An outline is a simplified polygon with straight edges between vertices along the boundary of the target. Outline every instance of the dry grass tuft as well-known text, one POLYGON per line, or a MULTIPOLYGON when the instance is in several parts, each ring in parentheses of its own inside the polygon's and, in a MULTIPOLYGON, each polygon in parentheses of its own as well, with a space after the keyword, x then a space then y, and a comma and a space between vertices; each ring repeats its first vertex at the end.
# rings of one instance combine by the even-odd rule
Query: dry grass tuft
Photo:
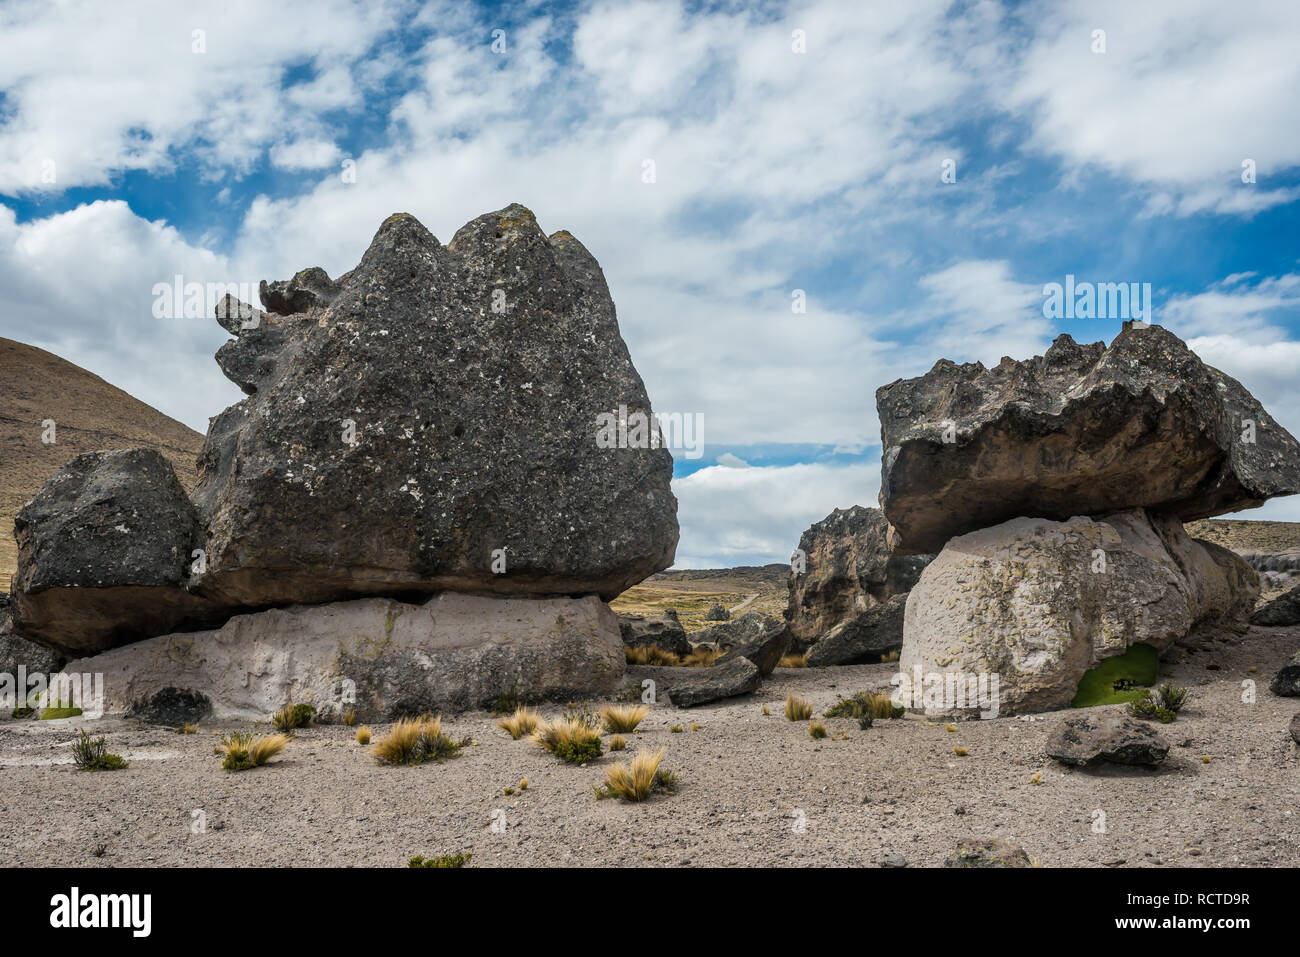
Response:
POLYGON ((778 667, 787 668, 807 668, 807 653, 804 654, 788 654, 782 657, 778 663, 778 667))
POLYGON ((817 720, 812 720, 809 724, 809 734, 814 739, 824 739, 829 735, 825 724, 817 720))
POLYGON ((355 740, 359 745, 366 746, 370 744, 372 736, 372 729, 368 726, 362 726, 356 730, 355 740))
POLYGON ((630 762, 620 762, 607 771, 605 787, 597 790, 598 797, 616 797, 633 802, 645 801, 655 790, 674 793, 676 777, 659 769, 665 751, 661 749, 654 753, 643 751, 637 753, 630 762))
POLYGON ((467 737, 458 742, 450 738, 442 729, 440 717, 423 716, 415 719, 402 718, 392 726, 388 735, 378 740, 371 749, 371 753, 379 763, 413 765, 431 761, 441 762, 457 756, 462 748, 471 743, 467 737))
POLYGON ((625 658, 627 664, 642 665, 676 666, 681 663, 676 655, 655 646, 625 646, 625 658))
POLYGON ((791 694, 786 696, 784 711, 786 717, 792 721, 799 721, 811 719, 813 710, 810 704, 800 697, 791 694))
POLYGON ((282 733, 260 736, 255 736, 247 732, 236 732, 223 737, 216 752, 225 756, 221 767, 230 772, 236 772, 264 765, 273 758, 283 753, 289 742, 289 736, 282 733))
POLYGON ((649 711, 645 705, 637 705, 607 705, 600 709, 599 716, 606 732, 615 733, 632 733, 644 719, 649 711))
POLYGON ((627 742, 625 738, 620 735, 616 734, 610 738, 607 744, 608 750, 612 752, 625 750, 627 742))
POLYGON ((680 660, 682 665, 690 667, 712 667, 723 653, 715 649, 696 648, 680 660))
POLYGON ((543 722, 534 733, 534 739, 541 747, 568 763, 582 764, 600 757, 602 748, 599 732, 585 719, 575 716, 566 716, 551 722, 543 722))
POLYGON ((518 706, 512 715, 497 721, 496 726, 510 734, 513 740, 517 740, 536 731, 541 721, 540 714, 524 706, 518 706))
POLYGON ((342 714, 343 721, 346 726, 351 727, 355 725, 357 719, 357 715, 355 709, 348 709, 342 714))

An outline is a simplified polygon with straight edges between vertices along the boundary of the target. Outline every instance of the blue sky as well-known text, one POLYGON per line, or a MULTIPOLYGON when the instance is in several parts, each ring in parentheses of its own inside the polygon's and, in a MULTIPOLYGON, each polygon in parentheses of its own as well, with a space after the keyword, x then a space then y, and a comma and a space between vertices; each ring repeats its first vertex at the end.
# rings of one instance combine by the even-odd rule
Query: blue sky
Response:
MULTIPOLYGON (((533 209, 546 230, 572 230, 601 261, 619 310, 620 325, 657 410, 702 415, 706 448, 699 459, 676 455, 682 567, 784 561, 802 529, 836 507, 876 503, 879 451, 874 389, 895 378, 923 373, 938 358, 991 363, 1041 353, 1059 331, 1087 341, 1113 338, 1119 320, 1046 320, 1041 287, 1071 274, 1085 281, 1151 283, 1155 315, 1213 364, 1242 380, 1289 430, 1300 433, 1300 250, 1297 211, 1300 198, 1300 8, 1284 2, 897 3, 713 4, 669 2, 486 5, 324 2, 255 3, 5 4, 0 27, 0 334, 54 350, 196 428, 240 396, 210 358, 226 336, 211 320, 153 317, 153 286, 160 281, 251 282, 319 264, 335 275, 354 265, 383 217, 411 211, 444 240, 472 216, 519 201, 533 209), (791 312, 792 291, 804 290, 807 312, 791 312), (1254 160, 1255 183, 1242 182, 1242 161, 1254 160)), ((1251 516, 1300 520, 1300 508, 1281 500, 1251 516)))

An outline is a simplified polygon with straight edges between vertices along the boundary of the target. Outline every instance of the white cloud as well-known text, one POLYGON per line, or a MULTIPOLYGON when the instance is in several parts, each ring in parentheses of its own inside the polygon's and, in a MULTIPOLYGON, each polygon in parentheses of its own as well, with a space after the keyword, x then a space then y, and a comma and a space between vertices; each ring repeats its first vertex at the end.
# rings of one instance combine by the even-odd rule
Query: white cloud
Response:
POLYGON ((1298 190, 1269 186, 1272 175, 1300 165, 1300 125, 1280 119, 1293 114, 1296 90, 1300 87, 1300 58, 1294 54, 1300 29, 1300 5, 1270 0, 1181 0, 1177 3, 1135 3, 1130 0, 1103 0, 1064 4, 1040 0, 1021 9, 1020 17, 1033 33, 1027 51, 1007 57, 1015 79, 999 97, 1010 111, 1028 110, 1032 121, 1031 147, 1037 152, 1061 159, 1074 172, 1095 168, 1151 188, 1147 212, 1183 215, 1204 211, 1247 215, 1297 198, 1298 190), (1242 163, 1249 158, 1257 164, 1257 184, 1241 182, 1242 163), (1092 53, 1093 30, 1105 30, 1106 52, 1092 53))
POLYGON ((682 542, 674 568, 717 567, 787 561, 805 529, 835 509, 861 505, 876 506, 879 488, 879 464, 830 465, 817 463, 777 467, 730 468, 723 466, 710 466, 673 481, 673 490, 678 499, 682 542))
POLYGON ((270 151, 270 160, 274 166, 291 170, 317 170, 336 165, 342 156, 342 151, 331 141, 318 139, 305 139, 273 146, 270 151))

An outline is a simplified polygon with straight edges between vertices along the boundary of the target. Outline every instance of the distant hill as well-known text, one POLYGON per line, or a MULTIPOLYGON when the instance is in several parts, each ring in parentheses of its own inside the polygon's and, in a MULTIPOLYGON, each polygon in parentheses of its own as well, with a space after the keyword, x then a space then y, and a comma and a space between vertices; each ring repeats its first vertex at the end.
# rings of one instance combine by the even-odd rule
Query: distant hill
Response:
POLYGON ((1209 540, 1244 555, 1277 555, 1300 554, 1300 522, 1276 522, 1220 518, 1188 523, 1187 532, 1194 537, 1209 540))
POLYGON ((61 466, 77 454, 88 451, 142 446, 156 448, 171 461, 183 486, 191 491, 197 481, 196 461, 205 437, 85 370, 47 351, 0 337, 0 590, 7 590, 9 579, 16 571, 17 549, 13 534, 13 518, 22 507, 61 466), (42 421, 55 421, 55 444, 42 443, 42 421))

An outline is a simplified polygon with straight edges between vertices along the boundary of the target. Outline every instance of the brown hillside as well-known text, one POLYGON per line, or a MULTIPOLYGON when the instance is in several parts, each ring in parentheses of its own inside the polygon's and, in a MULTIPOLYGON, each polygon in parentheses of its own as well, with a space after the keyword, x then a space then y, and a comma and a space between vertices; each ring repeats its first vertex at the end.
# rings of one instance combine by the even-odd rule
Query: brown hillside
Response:
POLYGON ((196 462, 204 437, 85 370, 46 351, 0 337, 0 589, 7 589, 9 577, 16 571, 17 550, 13 535, 13 519, 17 512, 64 463, 81 452, 144 446, 156 448, 171 461, 183 486, 191 491, 197 481, 196 462), (42 421, 54 419, 56 444, 42 443, 42 421))

